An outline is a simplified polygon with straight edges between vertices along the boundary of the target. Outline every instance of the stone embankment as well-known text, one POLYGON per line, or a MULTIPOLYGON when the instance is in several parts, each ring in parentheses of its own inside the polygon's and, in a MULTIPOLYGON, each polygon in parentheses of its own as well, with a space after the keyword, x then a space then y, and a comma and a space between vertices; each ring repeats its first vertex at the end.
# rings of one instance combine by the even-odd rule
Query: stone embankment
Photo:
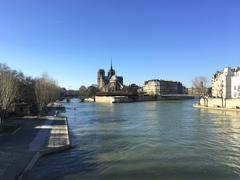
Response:
POLYGON ((136 102, 151 101, 155 101, 172 100, 177 100, 190 99, 194 99, 195 97, 187 95, 177 94, 175 95, 161 95, 137 96, 96 96, 95 98, 95 102, 108 103, 121 103, 136 102))
POLYGON ((57 114, 59 112, 65 112, 65 108, 60 106, 60 104, 56 103, 51 107, 48 107, 49 111, 48 116, 41 117, 40 119, 32 118, 31 117, 23 119, 7 121, 5 124, 14 125, 18 125, 23 128, 19 131, 13 135, 4 134, 0 139, 0 179, 8 180, 17 179, 26 179, 34 166, 41 157, 41 156, 71 148, 72 146, 68 124, 67 117, 58 117, 57 114))
POLYGON ((205 97, 207 98, 201 98, 200 103, 200 105, 194 104, 193 106, 197 108, 212 109, 217 109, 233 111, 240 111, 240 99, 233 99, 217 98, 211 98, 205 97))
POLYGON ((220 110, 231 111, 235 111, 240 112, 240 109, 229 108, 219 107, 214 107, 202 106, 197 104, 193 104, 193 107, 198 108, 205 109, 220 110))

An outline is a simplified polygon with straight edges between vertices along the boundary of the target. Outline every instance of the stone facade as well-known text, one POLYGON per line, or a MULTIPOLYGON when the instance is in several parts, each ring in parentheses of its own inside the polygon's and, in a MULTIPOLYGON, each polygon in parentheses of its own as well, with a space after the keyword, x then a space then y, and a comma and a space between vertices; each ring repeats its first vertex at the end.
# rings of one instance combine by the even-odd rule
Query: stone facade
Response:
POLYGON ((143 90, 146 94, 153 95, 170 94, 184 94, 186 93, 186 89, 185 86, 182 85, 182 83, 176 81, 172 81, 159 79, 155 79, 153 80, 145 81, 144 83, 143 90))
POLYGON ((213 75, 212 80, 212 96, 214 97, 231 98, 232 98, 232 87, 231 83, 232 81, 232 77, 233 77, 236 70, 240 68, 237 67, 226 67, 220 72, 218 71, 213 75))
POLYGON ((240 98, 240 68, 236 69, 236 70, 231 78, 231 97, 234 98, 240 98))
POLYGON ((29 115, 30 113, 30 109, 31 105, 30 104, 22 103, 17 103, 19 104, 15 104, 15 113, 18 115, 29 115))
POLYGON ((123 77, 121 76, 116 76, 115 71, 112 67, 112 63, 111 62, 111 67, 109 71, 108 72, 108 76, 105 76, 105 71, 103 69, 99 69, 98 72, 97 85, 98 89, 102 92, 115 92, 121 90, 123 87, 123 77))

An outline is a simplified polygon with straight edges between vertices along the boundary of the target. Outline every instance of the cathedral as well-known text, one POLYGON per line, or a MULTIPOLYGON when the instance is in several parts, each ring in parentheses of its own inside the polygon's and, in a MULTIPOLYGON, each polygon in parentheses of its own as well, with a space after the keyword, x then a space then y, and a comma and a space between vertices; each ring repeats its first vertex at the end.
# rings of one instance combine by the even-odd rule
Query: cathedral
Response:
POLYGON ((105 76, 105 72, 104 69, 99 69, 98 72, 98 76, 97 80, 98 88, 101 92, 114 92, 119 91, 124 88, 123 83, 123 77, 121 76, 117 76, 115 75, 115 71, 112 67, 112 60, 111 62, 111 67, 109 71, 107 76, 105 76))

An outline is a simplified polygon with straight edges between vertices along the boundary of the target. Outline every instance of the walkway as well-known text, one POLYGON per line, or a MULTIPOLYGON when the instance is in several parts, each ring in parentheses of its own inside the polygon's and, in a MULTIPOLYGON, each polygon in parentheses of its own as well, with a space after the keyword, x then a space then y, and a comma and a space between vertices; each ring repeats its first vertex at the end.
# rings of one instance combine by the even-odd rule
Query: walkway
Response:
POLYGON ((43 117, 40 119, 36 119, 16 120, 8 121, 4 124, 15 125, 20 125, 21 130, 13 135, 9 135, 5 134, 0 138, 0 179, 8 180, 21 179, 26 179, 29 173, 39 158, 43 155, 59 151, 66 149, 71 148, 71 141, 69 132, 68 127, 68 122, 66 117, 60 117, 54 116, 56 110, 63 110, 63 107, 56 107, 58 104, 54 107, 50 107, 49 116, 43 117))

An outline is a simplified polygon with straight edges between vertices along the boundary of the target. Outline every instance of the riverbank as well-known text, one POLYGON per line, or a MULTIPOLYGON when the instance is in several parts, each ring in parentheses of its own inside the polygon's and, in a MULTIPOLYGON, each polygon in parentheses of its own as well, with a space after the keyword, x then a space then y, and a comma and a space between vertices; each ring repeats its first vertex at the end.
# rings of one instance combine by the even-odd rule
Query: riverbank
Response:
POLYGON ((60 117, 56 116, 58 111, 64 112, 65 108, 60 106, 60 104, 56 103, 52 106, 48 107, 49 112, 48 112, 47 116, 41 117, 40 119, 36 119, 31 117, 23 119, 14 120, 6 121, 5 124, 10 125, 17 125, 22 128, 16 133, 12 135, 10 134, 4 134, 0 139, 0 179, 8 180, 17 179, 26 179, 34 166, 39 159, 44 155, 60 151, 71 148, 72 146, 69 130, 67 117, 60 117))
POLYGON ((152 95, 134 96, 95 96, 95 102, 106 103, 123 103, 136 102, 153 101, 173 100, 179 100, 190 99, 194 99, 195 97, 187 95, 182 94, 178 94, 174 95, 175 94, 171 95, 152 95))
POLYGON ((235 111, 240 112, 240 109, 225 108, 221 107, 212 107, 202 106, 197 104, 193 104, 193 107, 202 109, 206 109, 219 110, 231 111, 235 111))

